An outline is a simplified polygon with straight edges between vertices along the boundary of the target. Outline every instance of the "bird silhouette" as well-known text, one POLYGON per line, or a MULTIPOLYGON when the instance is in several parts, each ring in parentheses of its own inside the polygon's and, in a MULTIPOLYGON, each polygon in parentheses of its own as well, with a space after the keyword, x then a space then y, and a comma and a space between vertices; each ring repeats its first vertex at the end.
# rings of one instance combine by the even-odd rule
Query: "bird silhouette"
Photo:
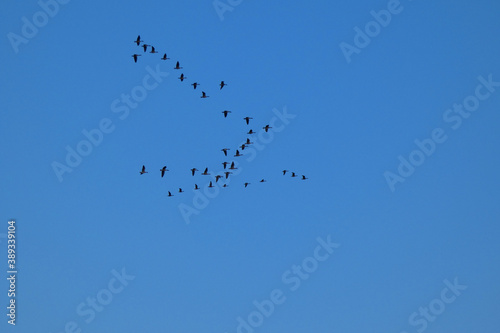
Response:
POLYGON ((262 183, 267 181, 265 179, 261 179, 260 182, 262 183))
POLYGON ((213 188, 214 187, 212 183, 212 181, 210 181, 208 186, 209 188, 213 188))
POLYGON ((170 191, 168 191, 168 195, 169 197, 173 196, 170 191))
POLYGON ((139 46, 141 42, 144 42, 140 39, 140 35, 138 35, 137 39, 133 42, 137 44, 137 46, 139 46))
POLYGON ((202 95, 201 98, 206 98, 210 97, 209 95, 208 97, 204 91, 202 91, 202 95))
POLYGON ((181 69, 184 67, 180 67, 180 64, 178 60, 176 63, 176 67, 175 65, 174 69, 181 69))
POLYGON ((215 176, 215 180, 217 183, 219 179, 223 177, 221 175, 217 175, 215 176))
POLYGON ((220 85, 220 89, 221 89, 225 86, 226 86, 228 85, 223 82, 225 81, 221 81, 220 85))
MULTIPOLYGON (((225 170, 228 163, 229 164, 228 162, 224 162, 222 163, 224 168, 225 170)), ((226 156, 227 156, 227 155, 226 154, 226 156)))
POLYGON ((243 156, 243 154, 240 154, 239 150, 236 150, 236 154, 234 156, 236 157, 243 156))
POLYGON ((232 173, 233 172, 226 171, 223 173, 225 174, 225 178, 228 179, 230 173, 231 175, 232 173))
POLYGON ((224 117, 227 117, 227 114, 230 113, 231 113, 231 111, 225 110, 221 112, 224 114, 224 117))
POLYGON ((143 46, 144 52, 148 51, 147 50, 147 47, 151 45, 149 45, 144 43, 142 46, 143 46))
POLYGON ((262 128, 266 131, 264 132, 268 132, 269 129, 273 127, 270 127, 270 125, 266 125, 266 126, 262 128))
POLYGON ((195 186, 194 190, 199 190, 199 188, 197 184, 195 184, 195 186))
POLYGON ((184 192, 181 187, 180 189, 179 187, 179 191, 177 192, 182 193, 184 192))
POLYGON ((168 171, 169 171, 165 165, 161 170, 160 168, 161 173, 161 177, 164 177, 165 172, 168 171))
POLYGON ((150 53, 154 53, 152 54, 157 53, 159 52, 155 51, 155 47, 153 45, 152 48, 150 52, 150 53))
POLYGON ((141 175, 149 172, 145 171, 146 169, 144 165, 143 164, 142 169, 140 172, 141 175))
POLYGON ((250 117, 247 116, 247 117, 242 118, 246 121, 247 126, 249 124, 249 120, 254 118, 250 117))
POLYGON ((220 150, 223 151, 225 156, 227 156, 227 151, 231 149, 228 148, 224 148, 220 150))
POLYGON ((292 172, 291 178, 292 177, 296 177, 298 176, 294 173, 296 172, 292 172))
POLYGON ((303 180, 307 180, 308 178, 305 176, 303 174, 301 179, 303 180))
POLYGON ((134 62, 137 62, 138 56, 142 56, 139 54, 133 54, 132 57, 134 58, 134 62))
POLYGON ((244 185, 245 188, 252 183, 245 182, 244 185))
POLYGON ((192 175, 193 176, 194 176, 196 171, 198 171, 198 169, 194 168, 191 169, 192 175))
POLYGON ((180 79, 180 80, 182 83, 184 79, 187 79, 187 76, 186 78, 182 72, 180 76, 178 79, 180 79))
POLYGON ((208 168, 206 168, 202 174, 203 175, 210 175, 210 173, 208 173, 208 168))
POLYGON ((246 134, 254 134, 257 132, 254 132, 251 128, 250 131, 246 134))
POLYGON ((194 84, 190 84, 194 87, 194 89, 198 88, 196 87, 200 85, 200 84, 196 82, 192 83, 194 84))
POLYGON ((235 167, 235 165, 234 160, 231 164, 232 165, 228 168, 231 170, 235 170, 239 168, 235 167))
POLYGON ((167 60, 171 58, 168 58, 166 52, 161 59, 162 60, 167 60))
POLYGON ((285 176, 286 172, 290 172, 287 170, 283 170, 282 173, 283 171, 283 176, 284 174, 285 176))

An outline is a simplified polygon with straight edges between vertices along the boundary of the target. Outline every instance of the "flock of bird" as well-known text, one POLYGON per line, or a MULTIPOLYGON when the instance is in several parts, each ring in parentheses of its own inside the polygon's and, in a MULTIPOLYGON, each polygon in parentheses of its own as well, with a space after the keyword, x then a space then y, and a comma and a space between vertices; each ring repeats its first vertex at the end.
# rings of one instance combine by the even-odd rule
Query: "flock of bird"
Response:
MULTIPOLYGON (((224 171, 220 174, 214 175, 216 184, 221 179, 228 179, 232 172, 227 170, 236 170, 238 169, 234 161, 230 162, 225 161, 222 163, 224 171)), ((153 45, 144 43, 144 42, 139 35, 134 42, 136 45, 142 47, 146 54, 149 46, 152 49, 148 52, 153 54, 158 53, 153 45)), ((302 180, 307 180, 308 178, 304 175, 299 176, 294 172, 285 169, 281 171, 283 176, 290 172, 292 178, 298 177, 302 180)), ((247 147, 253 144, 248 137, 245 142, 239 147, 242 151, 247 147)), ((167 166, 163 166, 160 170, 161 177, 164 177, 167 171, 168 171, 167 166)), ((246 116, 243 119, 248 126, 253 117, 246 116)), ((233 157, 239 157, 244 155, 237 148, 233 157)), ((228 110, 221 111, 225 119, 232 112, 228 110)), ((230 148, 222 148, 221 150, 226 158, 230 149, 230 148)), ((267 133, 272 127, 269 124, 261 128, 267 133)), ((207 166, 201 174, 207 176, 212 175, 210 174, 207 166)), ((145 165, 143 165, 139 175, 143 175, 147 173, 145 165)), ((195 176, 196 172, 201 171, 193 167, 190 171, 192 176, 195 176)), ((180 66, 180 61, 177 61, 174 69, 179 70, 184 68, 180 66)), ((182 73, 181 74, 178 79, 182 82, 188 78, 182 73)), ((219 85, 221 91, 227 84, 222 80, 219 85)), ((140 54, 134 53, 132 56, 136 63, 140 54)), ((191 84, 195 90, 201 83, 195 82, 191 84)), ((202 93, 201 98, 206 98, 210 97, 203 90, 202 93)), ((166 53, 164 53, 163 57, 159 58, 162 60, 169 60, 166 53)), ((252 183, 244 181, 243 186, 246 188, 252 183)), ((211 180, 208 185, 209 189, 215 187, 211 180)), ((251 129, 246 133, 249 135, 257 133, 251 129)), ((194 184, 194 190, 198 190, 201 188, 196 184, 194 184)), ((182 188, 178 188, 178 193, 186 192, 182 188)), ((264 183, 268 181, 263 178, 258 183, 264 183)), ((172 197, 173 195, 169 190, 167 196, 172 197)), ((222 187, 228 187, 228 184, 223 183, 222 187)))

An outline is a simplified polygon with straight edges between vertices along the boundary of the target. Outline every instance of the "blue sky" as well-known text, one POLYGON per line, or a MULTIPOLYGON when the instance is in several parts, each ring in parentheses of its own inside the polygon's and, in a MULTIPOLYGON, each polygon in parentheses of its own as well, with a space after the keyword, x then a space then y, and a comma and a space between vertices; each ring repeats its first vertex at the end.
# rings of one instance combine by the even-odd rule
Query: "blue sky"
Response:
POLYGON ((9 219, 17 219, 17 328, 7 324, 7 280, 0 283, 3 308, 1 332, 228 332, 497 332, 499 325, 499 175, 500 40, 499 4, 494 1, 409 1, 304 2, 218 1, 200 1, 141 2, 124 0, 104 2, 10 2, 4 5, 0 27, 2 34, 1 118, 0 123, 2 161, 0 176, 2 271, 7 276, 6 233, 9 219), (190 175, 190 168, 220 172, 225 161, 238 161, 238 172, 230 176, 227 188, 206 189, 210 176, 190 175), (133 43, 139 33, 146 43, 154 45, 159 54, 146 53, 133 43), (239 157, 231 157, 248 136, 255 143, 239 157), (306 181, 280 174, 283 168, 308 177, 306 181), (83 153, 68 165, 68 150, 83 153), (159 169, 165 164, 170 171, 161 179, 159 169), (275 124, 267 135, 260 130, 269 123, 275 124), (227 159, 219 149, 232 148, 227 159), (177 78, 182 72, 188 79, 182 83, 177 78), (195 91, 190 84, 195 81, 202 83, 195 91), (150 173, 138 174, 143 164, 150 173), (171 60, 159 60, 165 51, 171 60), (211 97, 201 100, 202 89, 211 97), (179 60, 183 70, 172 69, 179 60), (130 56, 141 54, 136 64, 130 56), (259 134, 246 135, 250 127, 259 134), (219 81, 229 84, 220 91, 219 81), (232 110, 226 119, 220 112, 232 110), (246 126, 244 116, 254 118, 246 126))

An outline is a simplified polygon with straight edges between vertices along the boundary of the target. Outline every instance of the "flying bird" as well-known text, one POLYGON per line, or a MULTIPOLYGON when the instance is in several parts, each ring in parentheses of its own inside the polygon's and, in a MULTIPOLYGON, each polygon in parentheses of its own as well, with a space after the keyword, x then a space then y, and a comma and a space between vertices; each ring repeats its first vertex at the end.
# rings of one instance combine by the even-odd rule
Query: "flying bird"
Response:
POLYGON ((162 60, 167 60, 171 58, 168 58, 166 52, 161 59, 162 60))
POLYGON ((228 185, 227 184, 223 184, 223 187, 228 187, 228 185))
POLYGON ((283 170, 282 173, 283 171, 283 176, 284 174, 285 176, 286 172, 290 172, 287 170, 283 170))
POLYGON ((225 174, 225 178, 227 179, 230 173, 231 175, 232 173, 233 172, 226 171, 223 173, 225 174))
POLYGON ((235 170, 239 168, 235 167, 235 165, 234 160, 231 164, 232 165, 228 168, 231 170, 235 170))
POLYGON ((133 42, 137 44, 137 46, 139 46, 141 42, 144 42, 140 39, 140 35, 138 35, 137 39, 133 42))
POLYGON ((247 116, 247 117, 242 118, 246 121, 247 126, 249 124, 249 120, 254 118, 250 117, 247 116))
POLYGON ((202 95, 201 98, 206 98, 210 97, 209 95, 208 97, 204 91, 202 91, 202 95))
POLYGON ((306 176, 302 175, 302 180, 307 180, 308 178, 306 176))
POLYGON ((236 154, 234 156, 236 157, 243 156, 243 154, 240 154, 238 149, 237 151, 236 149, 236 154))
POLYGON ((212 182, 211 180, 208 187, 211 188, 213 188, 214 187, 212 183, 212 182))
POLYGON ((244 185, 245 188, 251 183, 245 182, 244 185))
POLYGON ((149 172, 145 171, 145 167, 143 164, 142 169, 140 172, 141 175, 149 172))
POLYGON ((217 183, 219 179, 223 177, 221 175, 217 175, 215 176, 215 180, 217 183))
POLYGON ((161 173, 161 177, 164 177, 165 172, 168 171, 169 171, 165 165, 161 170, 160 168, 161 173))
POLYGON ((154 46, 152 46, 152 50, 149 52, 151 53, 155 54, 153 53, 159 53, 156 51, 155 50, 154 46))
POLYGON ((291 178, 292 177, 296 177, 298 176, 294 173, 296 172, 292 172, 291 178))
POLYGON ((262 128, 266 131, 264 132, 268 132, 269 129, 271 128, 273 128, 268 125, 267 125, 264 127, 262 128))
POLYGON ((246 134, 254 134, 257 132, 254 132, 251 128, 250 131, 246 134))
POLYGON ((210 173, 208 173, 208 168, 206 168, 202 174, 203 175, 210 175, 210 173))
POLYGON ((147 50, 147 47, 151 45, 149 45, 144 43, 142 46, 143 46, 144 52, 148 51, 147 50))
POLYGON ((191 84, 194 88, 195 90, 199 84, 200 85, 199 83, 195 82, 192 84, 191 84))
POLYGON ((138 62, 137 61, 138 56, 142 56, 139 54, 133 54, 132 57, 134 58, 134 62, 138 62))
POLYGON ((243 150, 244 150, 246 146, 247 145, 243 144, 239 147, 243 150))
POLYGON ((227 156, 227 151, 231 149, 228 148, 224 148, 220 150, 223 151, 225 156, 227 156))
POLYGON ((177 66, 173 68, 176 69, 181 69, 184 67, 180 67, 180 65, 179 61, 177 61, 176 65, 177 66))
POLYGON ((226 86, 228 85, 223 82, 225 81, 221 81, 220 85, 220 89, 221 89, 225 86, 226 86))
POLYGON ((192 175, 193 176, 194 176, 196 171, 200 171, 198 169, 194 168, 191 169, 192 175))
POLYGON ((249 145, 254 143, 253 142, 252 143, 248 137, 245 144, 245 145, 249 145))
MULTIPOLYGON (((224 162, 222 163, 224 168, 225 170, 228 163, 229 164, 228 162, 224 162)), ((226 156, 227 156, 227 155, 226 154, 226 156)))
POLYGON ((197 184, 195 184, 195 186, 194 190, 198 190, 199 188, 197 184))
POLYGON ((228 113, 231 113, 231 111, 225 110, 221 112, 223 113, 225 118, 226 118, 228 113))
POLYGON ((173 196, 170 191, 168 191, 168 195, 169 197, 173 196))
POLYGON ((182 83, 184 79, 187 79, 187 77, 185 77, 183 73, 182 73, 178 79, 182 80, 181 81, 182 83))
POLYGON ((265 179, 261 179, 260 182, 262 183, 267 181, 265 179))
POLYGON ((180 189, 179 187, 179 191, 177 192, 182 193, 184 192, 181 187, 180 189))

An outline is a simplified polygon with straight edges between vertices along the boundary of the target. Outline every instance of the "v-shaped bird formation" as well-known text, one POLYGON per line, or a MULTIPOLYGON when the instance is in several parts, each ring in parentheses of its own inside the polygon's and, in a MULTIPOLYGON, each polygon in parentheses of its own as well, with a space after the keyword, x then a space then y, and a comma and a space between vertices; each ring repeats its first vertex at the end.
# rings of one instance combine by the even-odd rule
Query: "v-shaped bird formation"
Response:
MULTIPOLYGON (((139 34, 134 42, 137 46, 142 47, 144 53, 147 53, 149 46, 150 50, 149 53, 154 54, 159 53, 153 45, 144 43, 139 34)), ((250 138, 247 137, 245 142, 235 150, 234 157, 239 157, 244 156, 243 152, 245 148, 253 144, 250 138)), ((290 178, 298 178, 302 180, 307 180, 308 178, 304 175, 299 176, 298 173, 291 171, 285 169, 281 171, 283 176, 290 174, 290 178)), ((234 174, 230 171, 224 171, 220 174, 213 174, 216 183, 222 179, 228 179, 231 174, 234 174)), ((224 170, 237 170, 238 168, 234 161, 229 162, 225 161, 222 164, 224 170)), ((166 165, 160 169, 160 176, 163 178, 169 170, 168 170, 166 165)), ((205 167, 203 172, 199 174, 203 176, 210 176, 209 168, 205 167)), ((222 110, 223 118, 226 118, 233 112, 228 110, 222 110)), ((254 118, 247 116, 241 118, 245 121, 246 125, 250 125, 250 121, 254 118)), ((220 90, 229 85, 223 80, 221 80, 219 86, 219 90, 220 90)), ((184 69, 181 66, 180 61, 176 61, 175 67, 172 69, 179 70, 184 69)), ((142 175, 149 173, 146 169, 146 165, 143 165, 139 173, 142 175)), ((231 148, 222 148, 221 150, 226 158, 231 148)), ((135 63, 137 64, 138 58, 141 54, 134 53, 132 56, 135 63)), ((199 170, 196 168, 191 168, 190 171, 193 178, 199 170)), ((191 85, 195 91, 201 84, 197 82, 193 82, 191 85)), ((181 82, 189 78, 182 73, 178 78, 181 82)), ((261 128, 266 132, 273 128, 268 124, 261 128)), ((210 96, 204 91, 202 91, 200 98, 209 98, 210 96)), ((164 53, 160 60, 171 60, 167 57, 167 53, 164 53)), ((246 181, 243 183, 243 187, 246 188, 253 183, 246 181)), ((245 134, 249 135, 256 134, 256 132, 251 129, 245 134)), ((266 183, 267 179, 263 178, 255 182, 260 183, 266 183)), ((213 182, 209 181, 208 187, 213 189, 214 185, 213 182)), ((198 190, 201 188, 195 183, 193 187, 194 190, 198 190)), ((167 196, 170 197, 174 196, 171 191, 167 191, 167 196)), ((182 193, 186 192, 182 188, 178 188, 178 193, 182 193)), ((227 188, 228 184, 224 183, 222 187, 227 188)))

